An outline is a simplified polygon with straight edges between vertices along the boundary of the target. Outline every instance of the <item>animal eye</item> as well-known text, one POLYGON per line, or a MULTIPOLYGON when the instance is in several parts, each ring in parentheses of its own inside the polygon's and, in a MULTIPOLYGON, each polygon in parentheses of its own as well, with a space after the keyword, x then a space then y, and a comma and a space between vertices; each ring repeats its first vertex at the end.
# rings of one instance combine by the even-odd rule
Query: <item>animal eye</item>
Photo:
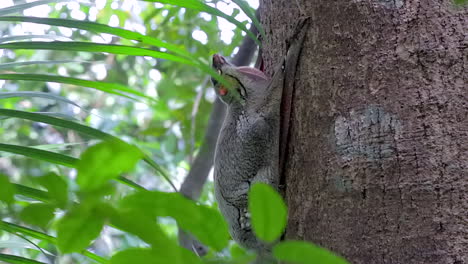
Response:
POLYGON ((218 82, 215 78, 211 78, 211 83, 212 81, 214 87, 215 86, 219 83, 218 82))
POLYGON ((247 94, 245 89, 243 85, 241 84, 240 83, 240 88, 238 90, 241 96, 245 99, 245 98, 247 94))

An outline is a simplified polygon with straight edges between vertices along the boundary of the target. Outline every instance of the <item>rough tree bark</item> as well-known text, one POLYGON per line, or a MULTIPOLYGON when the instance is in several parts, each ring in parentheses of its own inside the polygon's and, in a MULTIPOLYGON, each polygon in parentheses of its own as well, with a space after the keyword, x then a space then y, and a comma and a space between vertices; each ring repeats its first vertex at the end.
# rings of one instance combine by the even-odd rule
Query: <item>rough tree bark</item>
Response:
POLYGON ((263 58, 270 73, 286 49, 285 39, 291 34, 297 17, 304 15, 312 17, 312 24, 299 62, 292 113, 291 129, 286 166, 286 198, 290 212, 286 237, 312 241, 336 252, 354 263, 468 263, 468 90, 467 86, 468 70, 468 16, 467 7, 457 7, 449 0, 360 0, 340 1, 318 0, 261 0, 262 22, 267 33, 263 43, 263 58))

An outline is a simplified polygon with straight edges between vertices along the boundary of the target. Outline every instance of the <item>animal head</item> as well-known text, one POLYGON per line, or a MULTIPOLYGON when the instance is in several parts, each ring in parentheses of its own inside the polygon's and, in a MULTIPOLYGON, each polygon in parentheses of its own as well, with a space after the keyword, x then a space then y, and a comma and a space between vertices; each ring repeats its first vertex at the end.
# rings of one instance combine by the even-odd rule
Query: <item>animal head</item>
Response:
POLYGON ((220 83, 213 78, 212 81, 216 92, 220 99, 229 106, 235 105, 238 106, 244 106, 247 104, 255 104, 256 101, 265 96, 266 90, 270 79, 261 71, 255 68, 249 67, 237 67, 227 62, 225 58, 218 54, 213 54, 213 67, 231 86, 227 86, 220 83))

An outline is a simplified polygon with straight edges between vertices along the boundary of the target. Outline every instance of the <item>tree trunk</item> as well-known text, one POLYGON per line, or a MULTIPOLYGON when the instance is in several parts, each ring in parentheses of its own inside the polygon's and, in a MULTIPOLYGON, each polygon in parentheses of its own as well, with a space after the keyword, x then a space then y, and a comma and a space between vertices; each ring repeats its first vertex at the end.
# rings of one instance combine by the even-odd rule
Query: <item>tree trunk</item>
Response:
POLYGON ((262 22, 267 33, 263 43, 263 59, 270 74, 280 57, 285 54, 287 37, 291 34, 297 19, 302 13, 311 17, 312 21, 299 63, 293 102, 290 138, 286 163, 286 198, 289 208, 287 238, 308 240, 330 249, 345 257, 352 263, 374 264, 379 263, 468 263, 468 106, 467 69, 468 21, 467 8, 456 6, 449 0, 374 0, 331 1, 327 0, 261 0, 262 22))

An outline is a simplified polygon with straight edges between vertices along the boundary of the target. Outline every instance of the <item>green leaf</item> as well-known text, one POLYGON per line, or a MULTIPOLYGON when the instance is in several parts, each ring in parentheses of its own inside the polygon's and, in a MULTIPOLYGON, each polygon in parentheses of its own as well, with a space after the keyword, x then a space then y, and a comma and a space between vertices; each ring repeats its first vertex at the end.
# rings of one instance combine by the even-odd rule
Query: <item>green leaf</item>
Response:
MULTIPOLYGON (((45 123, 66 128, 71 129, 78 132, 98 139, 105 140, 118 140, 117 138, 111 135, 96 129, 79 124, 78 123, 53 117, 47 115, 22 111, 7 109, 0 109, 0 115, 11 117, 21 118, 33 121, 45 123)), ((177 190, 167 174, 164 170, 147 155, 145 155, 143 160, 165 178, 174 189, 177 190)), ((23 155, 28 153, 28 149, 20 150, 25 147, 17 146, 21 148, 19 149, 10 147, 14 145, 7 145, 4 150, 10 152, 23 155)), ((122 177, 118 180, 125 184, 134 188, 141 189, 145 189, 140 186, 122 177)), ((52 155, 57 153, 51 152, 45 152, 52 155)), ((50 162, 56 163, 55 160, 46 160, 50 162)), ((69 157, 75 162, 78 160, 73 158, 69 157)), ((0 145, 0 152, 2 148, 0 145)), ((68 167, 74 167, 73 165, 68 167)))
POLYGON ((54 206, 50 204, 45 204, 41 203, 39 204, 31 204, 26 207, 22 210, 20 214, 20 218, 24 221, 32 225, 38 226, 44 228, 46 228, 50 221, 54 216, 55 206, 54 206))
POLYGON ((279 238, 285 229, 287 220, 287 208, 281 196, 269 185, 262 183, 255 183, 250 190, 248 204, 251 215, 251 222, 253 230, 257 237, 267 242, 273 242, 279 238))
POLYGON ((150 216, 144 212, 139 210, 129 209, 125 209, 123 210, 115 211, 111 214, 109 216, 112 225, 119 229, 135 235, 147 243, 156 247, 164 246, 164 245, 173 243, 167 236, 156 221, 156 218, 150 216))
POLYGON ((47 192, 19 184, 13 184, 14 188, 16 189, 16 193, 23 196, 34 199, 35 200, 45 202, 49 202, 50 200, 49 194, 47 192))
MULTIPOLYGON (((158 255, 152 249, 146 248, 132 248, 117 252, 110 260, 110 264, 133 264, 135 263, 158 264, 162 263, 157 259, 158 255)), ((168 263, 173 263, 169 261, 168 263)))
POLYGON ((237 261, 234 263, 245 264, 253 263, 251 262, 257 257, 251 252, 249 252, 245 249, 241 247, 237 244, 233 244, 230 249, 230 253, 233 259, 237 261))
POLYGON ((182 49, 177 46, 163 41, 156 38, 128 30, 94 22, 77 20, 70 19, 50 18, 31 17, 23 16, 11 17, 13 16, 0 17, 0 21, 17 22, 25 22, 43 24, 85 30, 96 33, 105 33, 140 42, 146 44, 164 48, 174 53, 190 59, 195 59, 192 54, 182 49))
POLYGON ((0 16, 3 16, 9 14, 21 12, 29 8, 41 5, 58 2, 67 2, 72 0, 40 0, 38 1, 33 2, 29 3, 19 4, 13 6, 0 9, 0 16))
MULTIPOLYGON (((53 152, 46 151, 34 148, 15 145, 5 144, 0 144, 0 151, 3 151, 20 155, 39 160, 41 160, 68 167, 74 168, 79 160, 73 157, 68 156, 53 152)), ((117 180, 122 183, 133 188, 138 189, 144 189, 144 188, 133 182, 127 179, 120 175, 117 180)))
POLYGON ((111 264, 132 264, 136 263, 155 264, 167 263, 176 264, 200 264, 203 262, 191 252, 184 248, 176 247, 174 248, 160 247, 155 249, 143 248, 133 248, 122 251, 119 252, 112 257, 110 261, 111 264))
MULTIPOLYGON (((35 113, 48 116, 64 119, 72 121, 80 121, 74 117, 67 114, 60 113, 56 112, 35 112, 35 113)), ((35 146, 35 148, 42 149, 49 149, 48 147, 51 145, 56 146, 58 146, 58 144, 51 144, 48 146, 49 145, 45 145, 35 146)), ((0 118, 0 120, 6 119, 10 117, 3 117, 5 118, 0 118)), ((66 142, 61 145, 61 147, 65 147, 66 142)), ((50 149, 55 149, 52 147, 51 147, 50 149)))
POLYGON ((81 204, 71 209, 57 224, 57 243, 58 247, 62 253, 80 252, 90 245, 91 241, 95 239, 99 235, 104 224, 104 220, 101 215, 96 213, 95 207, 92 207, 81 204))
POLYGON ((67 205, 68 199, 68 187, 67 183, 63 178, 59 176, 54 173, 50 173, 36 179, 40 185, 47 189, 49 198, 56 202, 59 207, 63 208, 67 205))
MULTIPOLYGON (((17 35, 4 37, 0 37, 0 43, 15 41, 22 40, 28 40, 36 38, 45 39, 51 39, 55 40, 61 38, 66 38, 62 36, 52 35, 39 35, 29 34, 27 35, 17 35)), ((5 64, 9 64, 10 63, 5 63, 5 64)), ((4 64, 0 64, 3 65, 5 65, 4 64)))
POLYGON ((11 255, 0 253, 0 262, 3 261, 5 262, 3 263, 18 264, 45 264, 47 263, 37 261, 30 259, 24 258, 19 256, 11 255))
POLYGON ((156 58, 164 59, 188 65, 195 65, 193 61, 174 55, 149 49, 123 45, 107 44, 84 42, 80 42, 68 41, 64 42, 60 41, 45 42, 37 41, 31 41, 27 42, 15 42, 0 44, 0 49, 29 49, 36 50, 40 49, 45 50, 61 50, 72 51, 95 52, 102 52, 114 54, 118 54, 136 56, 148 56, 156 58))
POLYGON ((122 254, 119 253, 111 259, 111 263, 139 263, 139 261, 129 262, 132 256, 139 260, 139 256, 132 255, 135 253, 140 251, 143 256, 152 256, 141 263, 148 263, 148 261, 156 261, 153 263, 178 263, 182 264, 191 263, 200 263, 197 257, 191 252, 178 246, 176 242, 168 238, 166 234, 162 230, 156 220, 156 218, 143 211, 131 208, 132 209, 114 210, 107 210, 112 225, 117 228, 137 236, 152 246, 155 250, 150 252, 145 249, 142 252, 140 249, 122 254))
POLYGON ((227 225, 218 211, 208 207, 196 204, 195 202, 184 197, 179 193, 168 193, 158 192, 140 191, 132 195, 126 197, 122 200, 121 205, 122 209, 129 208, 137 209, 153 217, 162 216, 168 216, 174 218, 182 229, 189 232, 198 238, 204 244, 217 250, 221 250, 226 247, 229 239, 229 235, 227 229, 227 225))
POLYGON ((226 14, 198 0, 143 0, 149 2, 157 2, 165 4, 169 4, 187 8, 194 10, 211 14, 215 16, 221 17, 234 24, 239 28, 245 32, 260 46, 261 44, 255 35, 249 30, 248 30, 244 24, 238 21, 233 17, 226 14))
POLYGON ((50 42, 31 41, 27 42, 15 42, 0 44, 0 49, 27 49, 36 50, 40 49, 47 50, 83 51, 86 52, 102 52, 114 54, 119 54, 135 56, 147 56, 164 59, 192 66, 196 66, 206 73, 210 74, 214 78, 221 83, 225 85, 230 85, 227 81, 210 66, 193 59, 187 59, 184 57, 177 56, 170 54, 149 49, 121 45, 92 43, 84 42, 66 42, 56 41, 50 42))
POLYGON ((4 175, 0 174, 0 184, 1 188, 0 195, 0 201, 2 201, 8 204, 10 204, 14 202, 14 198, 15 190, 16 190, 13 184, 11 184, 8 177, 4 175))
POLYGON ((341 257, 335 255, 331 252, 325 249, 304 241, 283 241, 276 245, 273 249, 273 254, 278 260, 300 264, 314 264, 318 263, 323 264, 349 264, 346 260, 341 257))
MULTIPOLYGON (((3 221, 0 220, 0 230, 3 230, 10 233, 14 234, 18 233, 26 236, 35 238, 48 243, 53 244, 57 244, 57 242, 56 238, 38 231, 11 223, 3 221)), ((107 260, 95 254, 88 251, 84 251, 80 253, 89 258, 94 260, 99 263, 107 263, 107 260)))
POLYGON ((146 190, 146 188, 122 176, 119 176, 117 180, 117 181, 134 189, 139 190, 146 190))
POLYGON ((4 92, 0 93, 0 99, 3 99, 15 97, 37 97, 49 99, 66 103, 71 104, 82 109, 84 109, 82 107, 70 100, 64 97, 51 93, 42 92, 26 91, 19 91, 15 92, 4 92))
POLYGON ((113 83, 107 83, 103 82, 86 80, 77 78, 60 76, 56 75, 37 74, 17 73, 12 74, 0 74, 0 79, 7 80, 28 81, 32 81, 53 82, 73 85, 86 87, 93 88, 99 90, 131 99, 136 101, 136 99, 126 94, 126 93, 134 95, 154 101, 156 100, 151 97, 147 96, 143 93, 119 84, 113 83))
POLYGON ((31 237, 50 243, 55 244, 56 242, 55 237, 54 237, 32 229, 24 227, 11 223, 3 221, 0 221, 0 229, 13 234, 19 233, 20 234, 31 237))
MULTIPOLYGON (((14 69, 20 67, 34 65, 50 65, 59 64, 61 65, 67 63, 86 63, 90 64, 90 62, 86 62, 74 60, 61 60, 59 61, 25 61, 6 63, 1 63, 0 66, 0 70, 10 69, 14 69)), ((2 38, 0 38, 0 43, 2 42, 2 38)), ((48 94, 50 93, 46 93, 44 94, 48 94)))
POLYGON ((31 158, 45 161, 65 166, 70 167, 74 167, 78 160, 75 158, 57 153, 53 152, 46 151, 30 147, 6 144, 0 144, 0 151, 4 151, 25 156, 31 158))
MULTIPOLYGON (((31 158, 45 161, 68 167, 74 168, 79 160, 75 158, 57 153, 53 152, 46 151, 34 148, 15 145, 5 144, 0 144, 0 151, 3 151, 21 155, 31 158)), ((129 180, 123 177, 119 177, 118 181, 123 183, 134 188, 140 189, 144 189, 144 188, 129 180)))
POLYGON ((120 140, 109 140, 95 145, 89 148, 81 155, 81 159, 77 165, 77 169, 78 173, 77 178, 77 182, 80 186, 82 190, 92 190, 101 187, 110 180, 118 177, 122 173, 131 171, 139 160, 143 158, 143 153, 136 147, 128 144, 120 140))
POLYGON ((37 122, 40 122, 69 129, 73 130, 80 133, 99 139, 103 140, 110 139, 117 139, 117 138, 109 134, 103 132, 99 130, 74 122, 42 114, 16 110, 8 109, 0 109, 0 116, 5 116, 25 119, 37 122))
POLYGON ((233 0, 233 2, 237 4, 241 9, 252 21, 255 26, 263 37, 265 37, 265 33, 263 28, 256 15, 254 11, 245 0, 233 0))

